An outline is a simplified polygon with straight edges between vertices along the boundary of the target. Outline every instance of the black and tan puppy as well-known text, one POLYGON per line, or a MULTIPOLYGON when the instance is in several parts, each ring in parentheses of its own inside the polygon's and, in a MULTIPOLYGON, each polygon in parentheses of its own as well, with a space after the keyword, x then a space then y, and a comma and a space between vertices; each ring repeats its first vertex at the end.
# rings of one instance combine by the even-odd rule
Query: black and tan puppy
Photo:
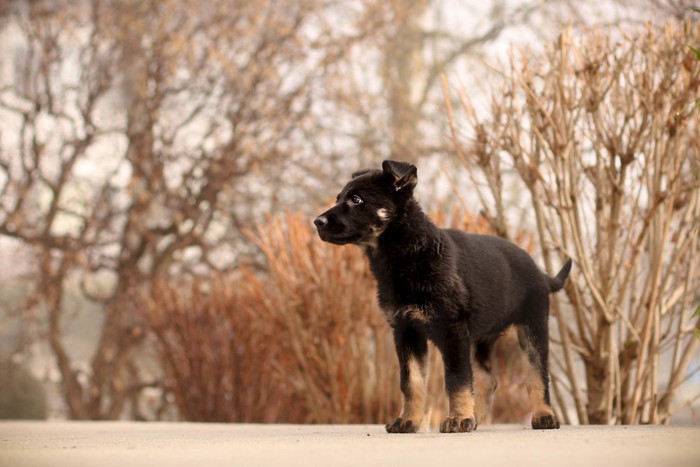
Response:
POLYGON ((560 428, 550 404, 548 362, 548 324, 549 294, 562 288, 571 268, 570 259, 554 279, 541 272, 527 253, 512 243, 495 236, 468 234, 452 229, 440 229, 428 219, 413 196, 417 180, 417 168, 409 163, 383 161, 382 170, 358 171, 337 196, 337 204, 314 220, 321 240, 339 245, 354 244, 364 248, 377 281, 379 303, 392 327, 400 366, 401 389, 404 399, 402 413, 385 427, 391 433, 413 433, 425 423, 428 338, 438 347, 444 361, 446 388, 449 398, 449 414, 440 427, 441 432, 469 432, 475 429, 480 416, 486 412, 497 382, 491 373, 490 356, 495 341, 508 326, 516 325, 520 344, 534 368, 527 384, 533 407, 532 428, 560 428))

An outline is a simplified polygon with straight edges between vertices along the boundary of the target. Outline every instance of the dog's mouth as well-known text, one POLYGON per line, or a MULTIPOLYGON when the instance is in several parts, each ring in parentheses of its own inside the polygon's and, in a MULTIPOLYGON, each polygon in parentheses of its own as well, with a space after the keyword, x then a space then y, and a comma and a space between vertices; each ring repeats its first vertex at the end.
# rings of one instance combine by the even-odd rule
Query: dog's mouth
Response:
POLYGON ((362 237, 360 234, 349 234, 333 233, 326 231, 322 229, 318 229, 319 236, 323 241, 337 245, 354 244, 360 241, 362 237))

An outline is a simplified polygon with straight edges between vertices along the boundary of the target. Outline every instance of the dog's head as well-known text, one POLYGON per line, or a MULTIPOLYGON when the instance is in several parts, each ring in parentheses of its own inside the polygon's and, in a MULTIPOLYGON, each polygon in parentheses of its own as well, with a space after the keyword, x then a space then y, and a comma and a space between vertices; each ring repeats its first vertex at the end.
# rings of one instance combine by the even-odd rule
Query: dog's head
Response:
POLYGON ((417 168, 409 163, 386 160, 382 164, 382 170, 373 169, 356 172, 338 195, 335 205, 314 220, 320 237, 324 241, 339 245, 352 244, 363 246, 374 246, 379 237, 400 210, 413 195, 413 190, 417 183, 417 168))

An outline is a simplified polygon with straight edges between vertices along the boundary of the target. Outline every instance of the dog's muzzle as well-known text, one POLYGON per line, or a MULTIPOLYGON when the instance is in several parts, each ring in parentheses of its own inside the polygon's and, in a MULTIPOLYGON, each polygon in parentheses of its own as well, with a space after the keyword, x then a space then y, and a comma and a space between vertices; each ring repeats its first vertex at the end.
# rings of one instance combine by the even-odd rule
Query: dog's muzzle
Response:
POLYGON ((317 232, 321 240, 331 243, 340 245, 349 243, 355 238, 346 237, 344 234, 344 226, 324 213, 325 214, 320 215, 314 219, 314 225, 316 226, 317 232))

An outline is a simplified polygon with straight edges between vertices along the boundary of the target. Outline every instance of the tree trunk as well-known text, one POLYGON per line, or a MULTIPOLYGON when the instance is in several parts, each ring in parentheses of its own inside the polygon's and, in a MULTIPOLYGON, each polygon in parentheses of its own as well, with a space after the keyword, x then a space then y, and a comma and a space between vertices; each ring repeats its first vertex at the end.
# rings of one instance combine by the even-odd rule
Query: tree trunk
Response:
POLYGON ((588 402, 587 406, 588 420, 590 424, 608 424, 612 421, 613 404, 615 392, 615 380, 611 363, 610 335, 613 327, 600 318, 599 327, 597 352, 591 355, 585 362, 585 368, 588 393, 588 402))
POLYGON ((388 38, 384 54, 385 67, 384 78, 389 101, 391 138, 390 149, 392 158, 415 162, 420 155, 419 151, 421 140, 418 127, 422 116, 420 97, 422 92, 419 88, 420 74, 425 72, 425 65, 423 57, 423 27, 421 23, 430 4, 428 0, 404 0, 396 3, 394 10, 395 32, 388 38))

